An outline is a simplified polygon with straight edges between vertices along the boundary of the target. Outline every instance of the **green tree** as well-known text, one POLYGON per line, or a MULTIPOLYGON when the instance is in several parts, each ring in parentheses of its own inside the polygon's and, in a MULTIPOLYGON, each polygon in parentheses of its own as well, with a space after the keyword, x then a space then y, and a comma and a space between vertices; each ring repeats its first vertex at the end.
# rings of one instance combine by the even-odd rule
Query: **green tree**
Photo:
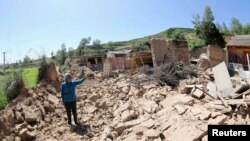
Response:
POLYGON ((230 26, 231 26, 231 29, 230 30, 233 35, 238 35, 243 33, 243 27, 239 20, 235 18, 232 18, 230 26))
POLYGON ((171 36, 173 40, 180 41, 184 41, 185 40, 185 36, 184 36, 183 32, 182 32, 179 30, 175 30, 175 32, 173 32, 172 36, 171 36))
POLYGON ((61 65, 63 65, 67 57, 67 51, 65 43, 64 42, 61 46, 61 50, 58 50, 57 53, 56 58, 57 62, 61 65))
POLYGON ((109 51, 114 51, 115 47, 112 41, 110 41, 107 43, 107 47, 109 51))
POLYGON ((30 63, 31 62, 31 58, 30 57, 26 55, 23 60, 23 66, 28 66, 30 63))
POLYGON ((222 47, 224 47, 225 43, 225 42, 221 34, 220 34, 213 21, 214 21, 214 17, 211 8, 208 6, 206 6, 205 9, 202 19, 202 21, 200 21, 200 16, 198 15, 194 16, 194 20, 193 18, 192 22, 194 25, 195 30, 197 37, 204 40, 206 44, 206 45, 211 44, 217 44, 222 47))
POLYGON ((78 47, 77 48, 77 54, 78 56, 83 55, 84 52, 83 51, 85 47, 89 44, 90 44, 91 38, 92 37, 88 37, 86 38, 82 38, 80 42, 79 43, 78 47))
POLYGON ((101 49, 101 41, 98 39, 94 40, 93 39, 92 45, 93 43, 93 48, 96 49, 101 49))
POLYGON ((71 46, 68 50, 68 56, 71 57, 74 55, 74 51, 72 47, 71 46))
POLYGON ((246 34, 250 34, 250 23, 246 24, 243 28, 243 33, 246 34))
POLYGON ((229 35, 230 33, 229 29, 228 28, 224 22, 222 24, 222 30, 224 34, 229 35))

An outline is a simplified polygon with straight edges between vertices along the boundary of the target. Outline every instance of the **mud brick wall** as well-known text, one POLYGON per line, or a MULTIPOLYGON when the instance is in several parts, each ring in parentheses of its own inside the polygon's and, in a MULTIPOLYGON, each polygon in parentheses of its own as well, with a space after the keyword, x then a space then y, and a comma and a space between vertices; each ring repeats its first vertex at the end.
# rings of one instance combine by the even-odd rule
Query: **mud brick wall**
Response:
POLYGON ((163 39, 154 38, 150 40, 152 54, 152 58, 154 67, 156 67, 160 65, 166 61, 166 56, 168 56, 173 53, 176 55, 177 55, 177 59, 181 60, 187 63, 189 62, 189 56, 188 43, 185 41, 177 41, 169 40, 167 41, 163 39))
POLYGON ((209 59, 210 63, 210 67, 213 67, 226 60, 226 51, 221 48, 221 47, 213 45, 209 45, 207 48, 207 55, 209 59))
POLYGON ((194 58, 198 58, 197 59, 199 58, 201 54, 207 54, 207 47, 203 47, 199 48, 194 48, 194 49, 190 51, 190 56, 194 58))
POLYGON ((164 59, 164 57, 168 52, 169 48, 168 50, 168 46, 166 40, 154 38, 150 40, 152 54, 152 58, 154 67, 156 67, 162 64, 164 59))
POLYGON ((175 49, 175 52, 177 56, 178 60, 182 61, 186 63, 189 63, 189 57, 190 59, 189 55, 188 42, 186 41, 169 41, 171 45, 172 44, 173 44, 175 49))

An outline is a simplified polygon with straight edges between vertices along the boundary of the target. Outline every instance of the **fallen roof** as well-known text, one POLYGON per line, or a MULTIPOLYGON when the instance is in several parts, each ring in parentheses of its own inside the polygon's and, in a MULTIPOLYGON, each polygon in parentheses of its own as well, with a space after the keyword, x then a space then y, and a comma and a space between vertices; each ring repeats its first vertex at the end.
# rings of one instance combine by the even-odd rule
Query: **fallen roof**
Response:
POLYGON ((233 36, 230 41, 225 45, 227 46, 250 46, 250 35, 235 35, 237 36, 233 36))

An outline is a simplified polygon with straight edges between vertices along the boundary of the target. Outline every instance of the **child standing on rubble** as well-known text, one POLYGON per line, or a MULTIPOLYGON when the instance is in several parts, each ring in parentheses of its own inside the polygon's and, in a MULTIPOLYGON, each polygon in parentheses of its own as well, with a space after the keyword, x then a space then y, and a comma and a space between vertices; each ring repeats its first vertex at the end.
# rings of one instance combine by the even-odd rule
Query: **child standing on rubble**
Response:
POLYGON ((86 79, 82 77, 84 76, 81 76, 82 78, 78 80, 73 80, 73 78, 71 74, 69 73, 65 73, 64 78, 65 82, 62 83, 61 88, 61 94, 62 100, 64 104, 66 111, 68 119, 68 124, 71 125, 71 110, 72 112, 74 117, 74 121, 77 126, 78 124, 77 114, 76 99, 76 94, 75 89, 77 85, 82 84, 85 80, 86 79))

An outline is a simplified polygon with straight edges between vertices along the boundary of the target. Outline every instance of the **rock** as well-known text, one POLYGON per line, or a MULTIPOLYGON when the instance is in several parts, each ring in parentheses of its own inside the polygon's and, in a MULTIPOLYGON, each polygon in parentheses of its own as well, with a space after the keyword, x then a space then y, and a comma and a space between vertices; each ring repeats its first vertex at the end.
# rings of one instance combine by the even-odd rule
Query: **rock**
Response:
POLYGON ((154 101, 149 100, 142 98, 141 98, 137 100, 137 102, 144 110, 145 111, 149 113, 151 113, 155 112, 155 111, 158 106, 158 104, 154 101))
POLYGON ((25 120, 24 119, 21 114, 20 112, 16 111, 15 114, 15 118, 17 123, 21 123, 25 120))
POLYGON ((27 128, 23 128, 25 129, 20 130, 18 134, 18 135, 21 139, 22 141, 26 141, 27 139, 27 133, 28 129, 27 128))
POLYGON ((193 97, 198 98, 196 99, 200 99, 204 97, 204 92, 199 89, 195 88, 193 88, 192 93, 191 93, 193 97))
POLYGON ((183 105, 175 105, 174 107, 177 111, 179 115, 180 115, 184 114, 187 110, 187 108, 183 105))
POLYGON ((25 121, 24 123, 18 124, 15 126, 15 129, 17 129, 17 131, 21 131, 22 129, 27 128, 28 125, 25 121))
POLYGON ((186 105, 192 106, 194 103, 194 99, 193 98, 189 96, 184 96, 186 97, 181 97, 180 99, 180 103, 186 105))
POLYGON ((121 120, 124 122, 129 121, 133 119, 138 117, 138 115, 135 111, 131 110, 125 110, 121 115, 121 120))
POLYGON ((142 126, 148 128, 152 128, 154 126, 154 122, 150 117, 150 119, 146 121, 141 123, 140 126, 142 126))
POLYGON ((98 98, 99 100, 99 94, 98 96, 95 92, 94 94, 90 95, 89 99, 92 101, 94 101, 95 102, 98 98))
POLYGON ((211 114, 212 113, 207 110, 202 110, 201 114, 199 116, 200 121, 201 120, 205 120, 209 119, 209 118, 211 114))
POLYGON ((194 117, 195 116, 199 115, 199 114, 203 111, 199 108, 194 107, 190 109, 190 110, 194 117))
POLYGON ((128 102, 120 106, 119 107, 119 108, 114 111, 114 116, 116 116, 125 110, 130 108, 131 105, 130 102, 128 102))
POLYGON ((222 124, 226 121, 227 117, 226 115, 221 115, 223 116, 219 116, 209 122, 209 124, 214 125, 218 125, 222 124))
POLYGON ((27 140, 30 141, 35 139, 36 137, 36 132, 34 131, 30 131, 32 132, 28 131, 27 134, 27 140))
POLYGON ((122 92, 126 94, 128 94, 129 90, 129 88, 130 87, 126 86, 122 88, 122 92))
POLYGON ((151 129, 149 131, 148 129, 145 133, 146 136, 150 138, 158 138, 160 134, 160 131, 159 130, 151 129))
POLYGON ((92 138, 96 135, 92 132, 88 132, 87 135, 89 138, 92 138))
POLYGON ((211 117, 214 118, 218 116, 221 116, 223 114, 219 112, 211 112, 211 117))
POLYGON ((138 125, 139 126, 135 126, 133 129, 133 131, 134 131, 136 135, 141 136, 142 136, 144 132, 148 130, 146 127, 138 125))
POLYGON ((52 106, 49 102, 45 101, 44 104, 44 108, 46 113, 55 112, 55 110, 53 106, 53 104, 52 106))
POLYGON ((48 95, 48 101, 53 104, 56 105, 60 104, 59 103, 59 100, 56 96, 49 94, 48 95))
POLYGON ((97 106, 102 109, 108 109, 109 105, 107 104, 111 102, 107 99, 104 99, 99 102, 97 102, 97 106))
POLYGON ((149 90, 156 87, 156 84, 150 84, 148 85, 143 85, 143 89, 148 90, 149 90))
POLYGON ((55 95, 57 94, 57 92, 55 88, 51 85, 48 85, 46 88, 46 89, 48 92, 49 93, 55 95))
POLYGON ((17 136, 16 136, 14 140, 17 141, 21 141, 21 138, 17 136))
POLYGON ((94 113, 97 109, 96 107, 92 106, 87 106, 89 107, 85 107, 87 108, 85 109, 87 113, 92 113, 90 114, 94 113))
POLYGON ((57 131, 61 136, 66 130, 66 128, 64 127, 59 127, 58 129, 57 127, 57 131))
POLYGON ((25 121, 29 123, 36 122, 36 118, 37 119, 35 115, 32 113, 26 112, 24 113, 25 117, 25 121))

